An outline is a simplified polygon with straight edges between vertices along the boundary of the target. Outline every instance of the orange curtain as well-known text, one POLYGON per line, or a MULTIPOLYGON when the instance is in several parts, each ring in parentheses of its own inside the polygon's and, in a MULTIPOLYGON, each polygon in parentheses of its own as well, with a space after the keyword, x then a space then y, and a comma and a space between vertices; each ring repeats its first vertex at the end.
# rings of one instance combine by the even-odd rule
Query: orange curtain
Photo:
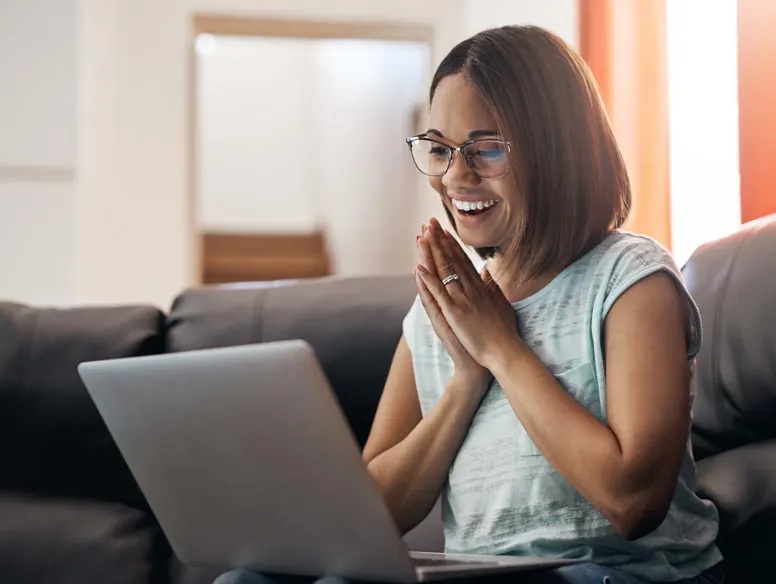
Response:
POLYGON ((580 53, 592 70, 605 101, 609 103, 612 91, 611 83, 612 53, 611 0, 580 0, 580 53))
POLYGON ((738 0, 739 132, 739 155, 742 222, 746 222, 776 212, 776 110, 772 103, 776 96, 776 3, 760 0, 738 0))
POLYGON ((587 61, 601 88, 617 138, 627 164, 633 187, 633 208, 625 228, 651 236, 670 249, 671 241, 667 71, 666 20, 665 0, 580 0, 580 50, 583 58, 587 61))

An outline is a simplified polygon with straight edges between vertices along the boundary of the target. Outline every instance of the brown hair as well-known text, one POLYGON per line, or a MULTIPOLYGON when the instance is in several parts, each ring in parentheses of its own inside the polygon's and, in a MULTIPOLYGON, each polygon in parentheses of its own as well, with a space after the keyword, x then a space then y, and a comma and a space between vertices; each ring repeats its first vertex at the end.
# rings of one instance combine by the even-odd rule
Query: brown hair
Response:
POLYGON ((522 208, 518 210, 513 237, 500 249, 476 249, 482 257, 492 256, 497 251, 504 256, 503 266, 508 276, 518 283, 532 279, 551 269, 563 268, 600 243, 612 229, 622 226, 630 210, 631 192, 627 171, 595 81, 586 63, 559 37, 543 29, 532 26, 506 26, 481 32, 455 46, 440 64, 431 83, 430 96, 432 101, 439 82, 447 76, 462 73, 491 108, 503 137, 511 143, 510 168, 519 192, 522 208))

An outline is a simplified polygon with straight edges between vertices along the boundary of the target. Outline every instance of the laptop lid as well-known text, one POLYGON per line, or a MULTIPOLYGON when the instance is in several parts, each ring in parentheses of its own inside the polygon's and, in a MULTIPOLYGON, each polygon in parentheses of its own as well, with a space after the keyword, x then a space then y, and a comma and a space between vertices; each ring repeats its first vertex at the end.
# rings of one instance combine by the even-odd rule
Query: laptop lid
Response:
POLYGON ((301 340, 84 363, 78 370, 93 400, 178 557, 185 563, 226 567, 247 567, 271 572, 310 575, 335 574, 353 578, 392 581, 413 581, 416 576, 405 545, 361 459, 359 448, 311 347, 301 340))

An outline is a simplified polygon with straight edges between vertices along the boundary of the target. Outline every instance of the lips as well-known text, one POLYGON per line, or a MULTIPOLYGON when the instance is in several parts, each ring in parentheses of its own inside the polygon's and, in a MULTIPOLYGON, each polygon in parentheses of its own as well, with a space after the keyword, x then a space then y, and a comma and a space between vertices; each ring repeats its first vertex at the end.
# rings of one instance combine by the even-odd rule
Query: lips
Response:
POLYGON ((468 216, 474 216, 482 214, 488 211, 498 204, 498 200, 493 199, 467 200, 450 197, 453 206, 460 214, 468 216))

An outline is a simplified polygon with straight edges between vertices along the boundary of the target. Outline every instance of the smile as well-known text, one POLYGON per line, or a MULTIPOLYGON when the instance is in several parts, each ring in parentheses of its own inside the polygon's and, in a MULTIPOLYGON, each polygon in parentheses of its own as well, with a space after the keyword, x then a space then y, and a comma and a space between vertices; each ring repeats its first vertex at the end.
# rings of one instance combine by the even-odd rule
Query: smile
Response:
POLYGON ((471 216, 482 214, 494 207, 499 201, 495 200, 464 201, 451 198, 453 205, 461 214, 471 216))

